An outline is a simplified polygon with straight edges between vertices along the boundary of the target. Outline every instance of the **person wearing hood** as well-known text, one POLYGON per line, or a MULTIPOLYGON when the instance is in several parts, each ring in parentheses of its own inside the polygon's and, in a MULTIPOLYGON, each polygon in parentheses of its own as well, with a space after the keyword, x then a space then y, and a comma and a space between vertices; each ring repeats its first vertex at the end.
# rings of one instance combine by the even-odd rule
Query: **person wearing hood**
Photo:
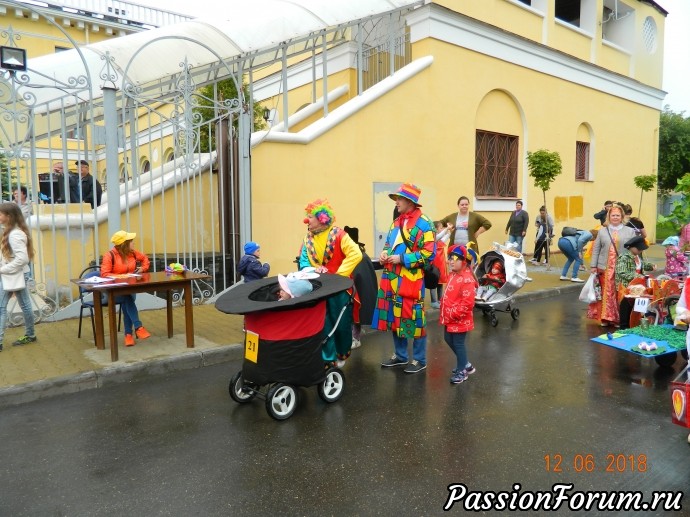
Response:
MULTIPOLYGON (((327 199, 317 199, 306 205, 304 222, 307 226, 307 234, 305 235, 298 260, 299 269, 313 267, 317 273, 329 273, 351 278, 356 267, 362 259, 362 253, 357 243, 340 227, 335 226, 335 216, 332 208, 327 199)), ((343 366, 351 351, 352 339, 353 308, 350 302, 350 291, 343 291, 327 298, 326 318, 324 330, 328 335, 335 327, 335 331, 323 346, 322 355, 325 363, 335 364, 339 367, 343 366), (346 307, 341 317, 342 307, 346 307)))
POLYGON ((687 272, 687 267, 688 265, 687 258, 681 250, 679 246, 679 236, 670 236, 663 241, 662 244, 665 248, 666 263, 665 270, 666 274, 672 277, 683 277, 687 272))
POLYGON ((245 283, 264 278, 267 276, 270 270, 270 265, 266 262, 262 264, 260 261, 260 255, 261 247, 255 242, 249 241, 244 246, 244 251, 245 255, 241 258, 237 268, 239 274, 242 275, 245 283))

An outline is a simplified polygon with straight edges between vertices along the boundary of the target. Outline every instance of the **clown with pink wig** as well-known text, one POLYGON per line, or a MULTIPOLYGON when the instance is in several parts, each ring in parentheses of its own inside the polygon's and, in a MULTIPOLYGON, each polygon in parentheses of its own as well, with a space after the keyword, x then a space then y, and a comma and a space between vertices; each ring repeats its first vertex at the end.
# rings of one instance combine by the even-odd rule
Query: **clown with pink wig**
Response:
MULTIPOLYGON (((317 273, 329 273, 351 278, 354 270, 362 259, 362 254, 358 245, 344 230, 334 225, 335 217, 332 208, 327 199, 317 199, 305 207, 307 230, 299 258, 299 268, 314 267, 317 273)), ((335 331, 323 346, 322 355, 325 363, 335 363, 340 367, 349 356, 352 343, 352 305, 349 305, 338 323, 335 331)), ((324 332, 328 335, 335 326, 343 307, 349 304, 350 296, 349 292, 340 292, 328 298, 324 332)))

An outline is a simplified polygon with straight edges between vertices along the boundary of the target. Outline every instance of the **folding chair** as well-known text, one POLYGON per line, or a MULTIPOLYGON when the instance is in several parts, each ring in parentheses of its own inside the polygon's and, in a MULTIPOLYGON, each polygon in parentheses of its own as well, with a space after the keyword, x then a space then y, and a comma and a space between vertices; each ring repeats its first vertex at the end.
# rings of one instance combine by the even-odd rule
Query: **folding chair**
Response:
MULTIPOLYGON (((79 297, 81 305, 78 332, 78 338, 81 338, 83 313, 84 310, 89 310, 94 338, 95 339, 94 303, 92 299, 94 295, 102 295, 98 292, 89 291, 79 286, 79 297)), ((100 266, 98 265, 86 267, 80 274, 79 279, 85 279, 100 275, 100 266)), ((118 332, 121 328, 122 312, 119 302, 117 305, 118 315, 118 332)), ((102 304, 105 308, 107 305, 107 297, 102 297, 102 304)))

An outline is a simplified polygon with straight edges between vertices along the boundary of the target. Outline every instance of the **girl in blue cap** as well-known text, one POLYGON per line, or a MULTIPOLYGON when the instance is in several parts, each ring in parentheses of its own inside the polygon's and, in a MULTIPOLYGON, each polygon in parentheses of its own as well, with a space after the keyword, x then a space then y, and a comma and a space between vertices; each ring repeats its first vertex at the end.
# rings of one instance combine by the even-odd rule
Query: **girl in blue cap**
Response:
POLYGON ((663 241, 662 244, 665 248, 666 263, 665 272, 668 276, 681 278, 685 276, 687 272, 687 259, 683 252, 679 249, 679 237, 675 236, 670 236, 663 241))
POLYGON ((451 371, 450 384, 459 384, 467 380, 469 374, 474 373, 476 370, 468 360, 465 344, 467 333, 474 328, 473 310, 475 303, 475 295, 478 283, 471 267, 472 261, 477 258, 473 250, 469 250, 463 245, 452 245, 448 251, 448 261, 451 272, 441 302, 439 323, 445 326, 444 335, 444 340, 455 354, 457 359, 456 367, 451 371))

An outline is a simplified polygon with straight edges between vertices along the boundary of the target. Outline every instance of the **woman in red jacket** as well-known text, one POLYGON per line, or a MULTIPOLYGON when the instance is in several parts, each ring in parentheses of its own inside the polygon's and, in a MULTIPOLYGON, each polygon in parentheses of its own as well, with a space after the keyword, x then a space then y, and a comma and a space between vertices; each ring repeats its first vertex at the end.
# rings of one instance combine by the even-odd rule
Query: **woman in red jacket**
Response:
MULTIPOLYGON (((104 254, 101 266, 101 277, 116 277, 123 274, 142 273, 148 271, 150 264, 148 257, 144 254, 132 248, 132 240, 136 237, 136 233, 130 233, 121 230, 112 235, 111 242, 115 245, 110 251, 104 254)), ((152 335, 143 327, 135 301, 136 294, 115 297, 115 301, 120 304, 124 315, 125 337, 125 346, 131 346, 135 345, 134 333, 139 340, 146 339, 152 335)))

